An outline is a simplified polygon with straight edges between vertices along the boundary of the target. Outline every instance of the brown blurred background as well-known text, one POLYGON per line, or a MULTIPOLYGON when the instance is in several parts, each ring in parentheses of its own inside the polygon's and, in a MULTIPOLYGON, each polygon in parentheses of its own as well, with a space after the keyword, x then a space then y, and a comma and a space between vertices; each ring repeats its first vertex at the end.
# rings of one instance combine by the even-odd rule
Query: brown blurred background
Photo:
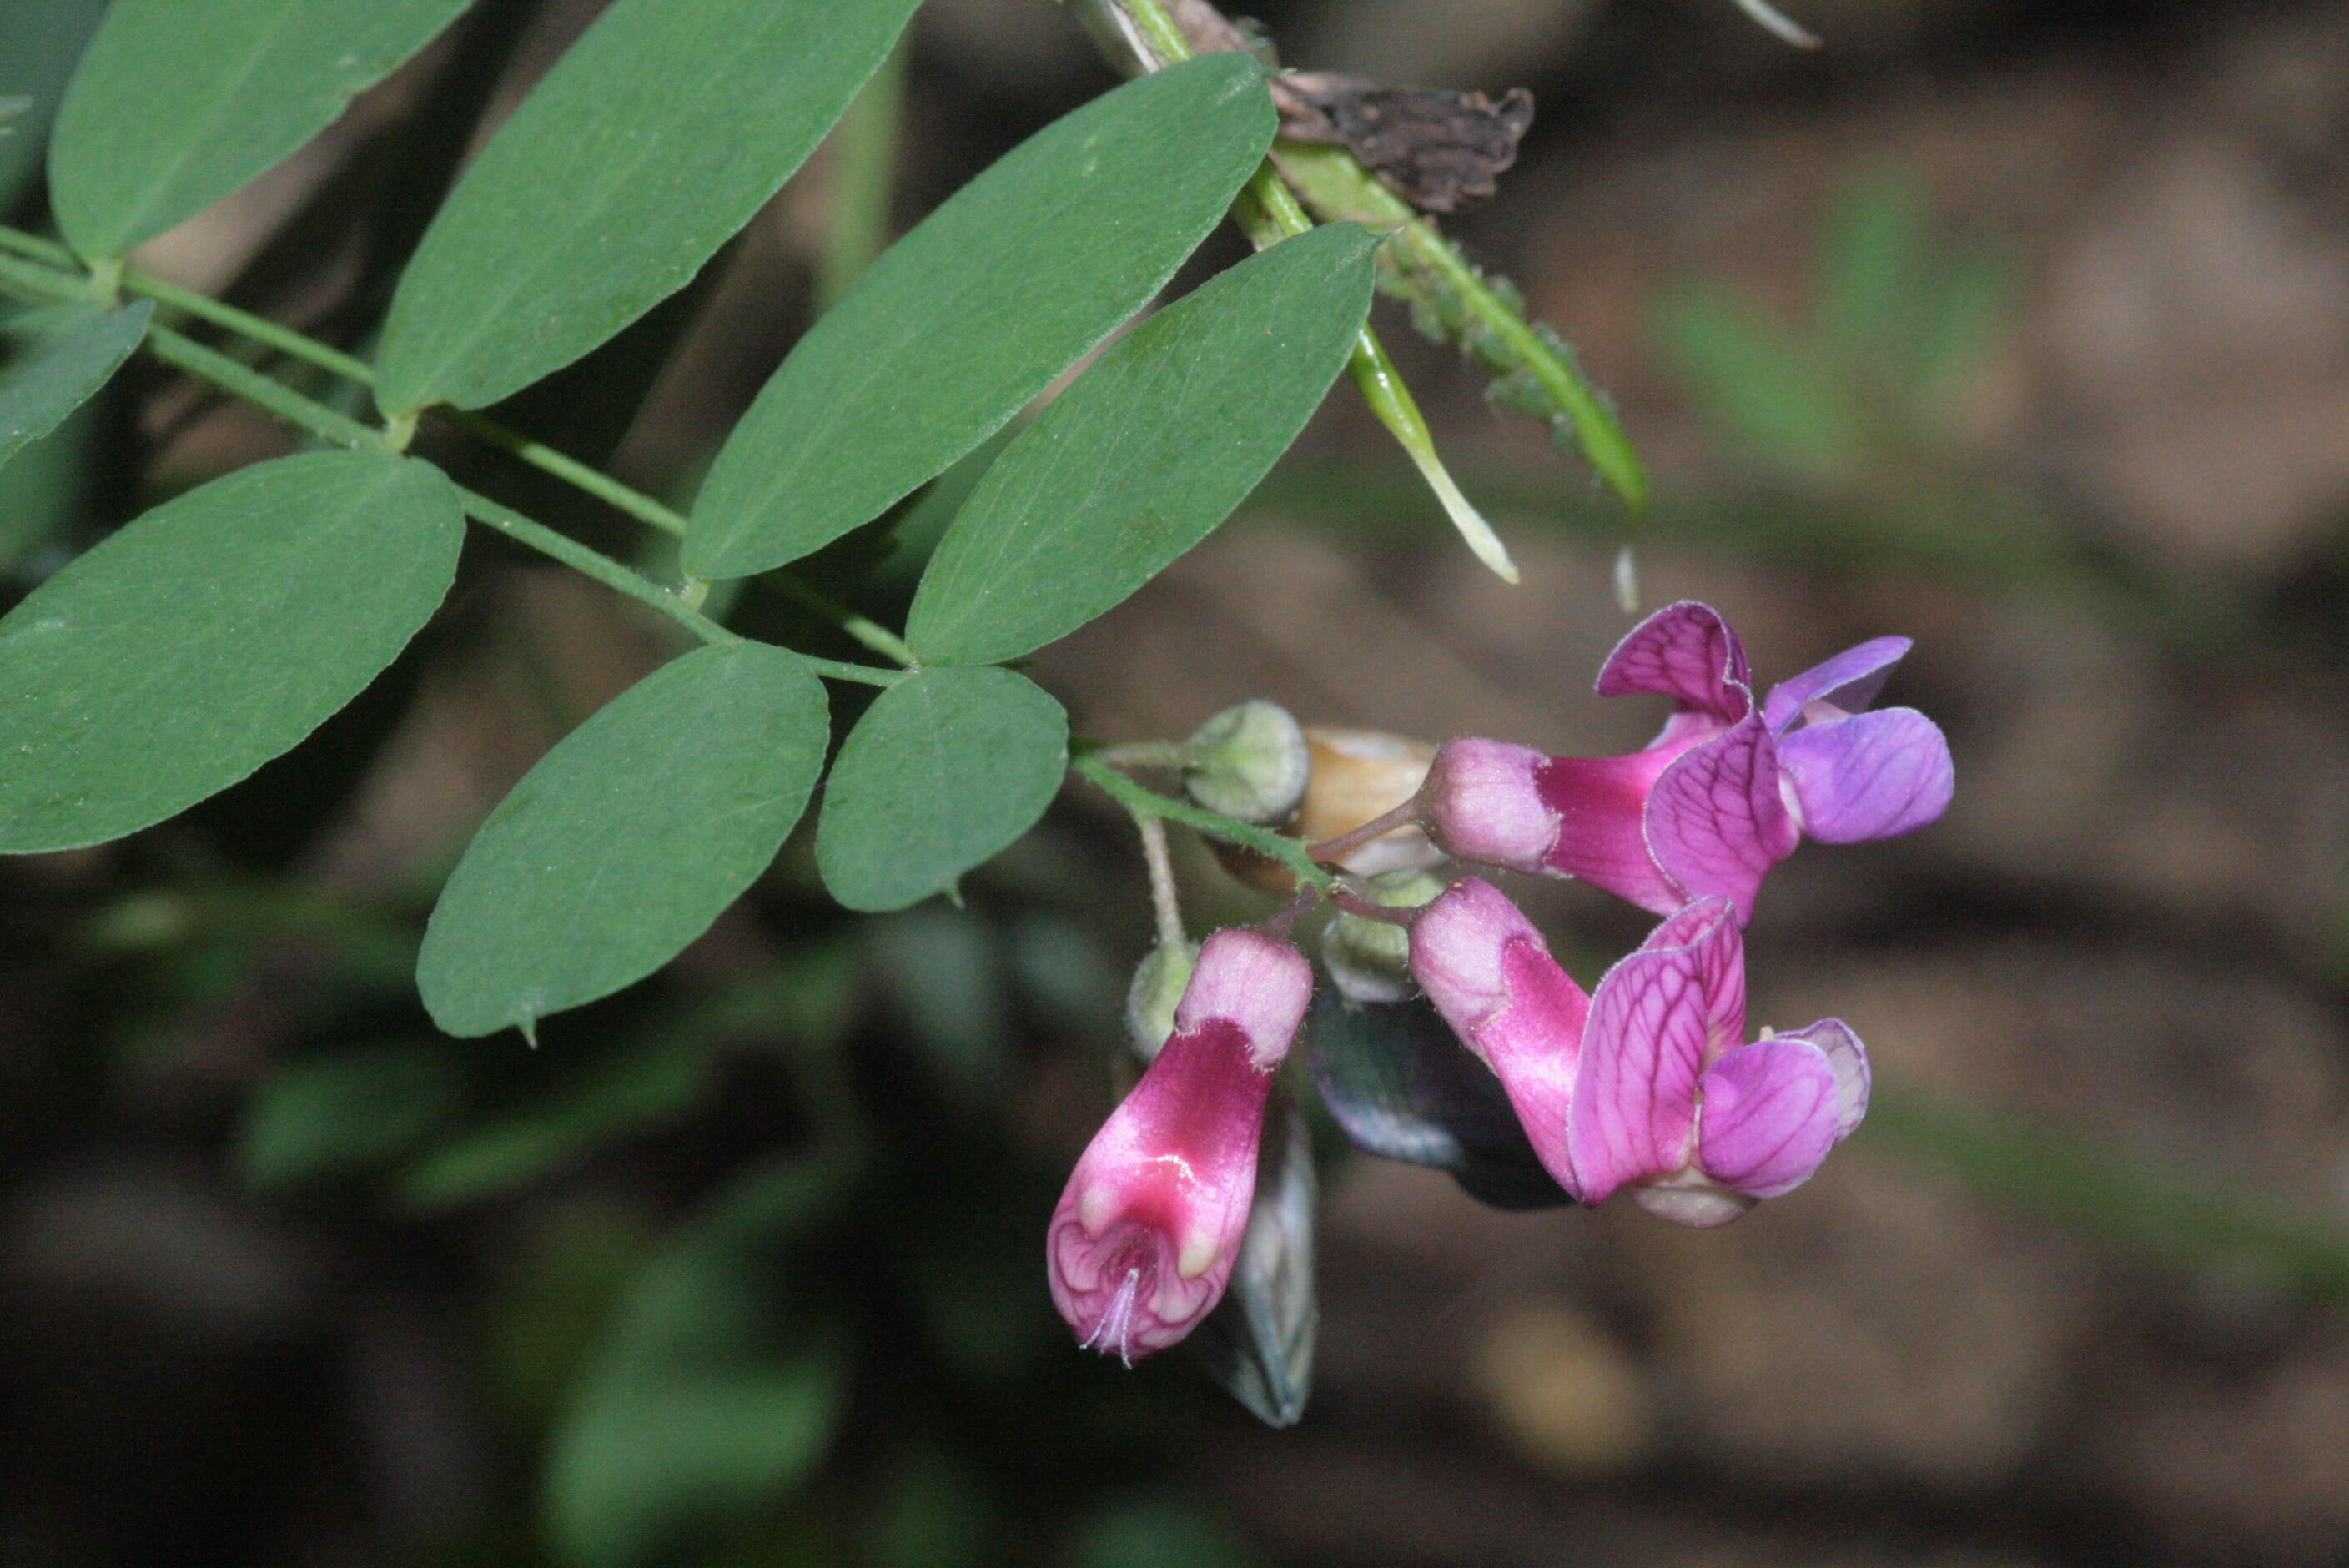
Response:
MULTIPOLYGON (((971 904, 845 926, 822 910, 803 849, 648 993, 551 1023, 544 1046, 434 1044, 401 986, 422 908, 469 828, 551 738, 663 655, 657 636, 591 588, 483 552, 452 614, 376 699, 223 801, 124 845, 0 866, 0 1563, 540 1562, 536 1474, 568 1386, 633 1269, 726 1171, 805 1128, 772 1063, 777 1031, 840 1057, 906 1183, 854 1230, 858 1376, 826 1467, 705 1562, 2033 1568, 2349 1561, 2349 15, 2324 0, 1795 0, 1825 49, 1790 50, 1718 0, 1268 0, 1257 9, 1289 63, 1456 88, 1533 88, 1540 112, 1497 201, 1448 226, 1569 338, 1653 471, 1659 500, 1635 543, 1647 603, 1704 597, 1742 630, 1764 680, 1887 631, 1918 639, 1889 695, 1945 725, 1960 774, 1948 820, 1906 841, 1805 851, 1775 874, 1750 942, 1756 1022, 1847 1017, 1869 1043, 1883 1103, 1814 1182, 1722 1233, 1682 1233, 1629 1207, 1510 1215, 1479 1207, 1441 1173, 1351 1157, 1325 1171, 1319 1378, 1300 1428, 1261 1429, 1174 1357, 1127 1374, 1064 1347, 1034 1266, 1051 1191, 1105 1104, 1100 1059, 1148 921, 1123 820, 1073 788, 1042 830, 974 881, 971 904), (285 1071, 357 1048, 446 1065, 446 1098, 360 1099, 326 1155, 286 1132, 285 1071), (709 1042, 689 1078, 597 1099, 564 1063, 668 1029, 709 1042), (1009 1323, 968 1367, 921 1337, 940 1276, 948 1315, 1009 1323), (790 1000, 744 1021, 708 1014, 777 975, 790 1000)), ((1178 737, 1227 702, 1269 696, 1307 719, 1607 753, 1639 745, 1659 716, 1588 690, 1624 620, 1607 586, 1623 525, 1585 471, 1385 304, 1378 316, 1464 483, 1503 526, 1525 583, 1485 574, 1345 386, 1253 503, 1206 546, 1038 665, 1085 736, 1178 737)), ((357 345, 456 157, 597 7, 488 5, 287 168, 150 246, 141 263, 357 345)), ((821 156, 685 297, 505 416, 645 485, 679 494, 805 321, 829 168, 821 156)), ((1114 80, 1048 0, 929 0, 908 70, 899 228, 1021 137, 1114 80)), ((143 366, 91 426, 41 500, 60 521, 19 570, 285 438, 143 366)), ((1641 934, 1640 918, 1575 888, 1522 890, 1585 981, 1641 934)), ((1259 908, 1190 845, 1181 861, 1199 927, 1259 908)))

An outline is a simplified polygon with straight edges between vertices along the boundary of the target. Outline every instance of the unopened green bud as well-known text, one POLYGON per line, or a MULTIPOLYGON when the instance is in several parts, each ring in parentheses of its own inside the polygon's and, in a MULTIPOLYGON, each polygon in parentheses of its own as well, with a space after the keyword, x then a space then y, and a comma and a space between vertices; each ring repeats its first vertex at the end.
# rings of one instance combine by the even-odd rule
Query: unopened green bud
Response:
POLYGON ((1220 711, 1200 727, 1186 743, 1193 758, 1184 775, 1185 789, 1194 801, 1209 810, 1251 824, 1270 825, 1284 822, 1294 813, 1304 793, 1310 770, 1310 756, 1301 727, 1287 710, 1268 700, 1255 699, 1220 711))
MULTIPOLYGON (((1340 914, 1323 930, 1320 956, 1340 995, 1355 1003, 1392 1003, 1407 999, 1416 988, 1409 968, 1409 932, 1405 926, 1352 914, 1340 914)), ((1421 908, 1439 895, 1446 885, 1444 880, 1418 868, 1405 868, 1380 873, 1367 880, 1363 891, 1373 902, 1399 908, 1421 908)))
POLYGON ((1126 1009, 1126 1023, 1133 1051, 1144 1064, 1154 1059, 1173 1032, 1176 1007, 1191 978, 1198 951, 1196 944, 1184 943, 1154 946, 1137 967, 1129 989, 1126 1009))

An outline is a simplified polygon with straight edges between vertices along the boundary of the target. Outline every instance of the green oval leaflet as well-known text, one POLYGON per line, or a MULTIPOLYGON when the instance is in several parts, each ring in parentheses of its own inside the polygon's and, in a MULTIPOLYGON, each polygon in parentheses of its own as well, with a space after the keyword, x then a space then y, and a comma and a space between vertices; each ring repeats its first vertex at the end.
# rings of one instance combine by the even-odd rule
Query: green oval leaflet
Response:
POLYGON ((1057 792, 1067 759, 1068 721, 1059 704, 1027 678, 1007 669, 951 667, 926 670, 882 692, 844 742, 826 787, 816 846, 819 868, 833 895, 850 909, 893 911, 953 888, 958 876, 1009 845, 1037 820, 1057 792))
POLYGON ((694 649, 647 676, 564 738, 518 782, 474 837, 445 885, 428 928, 418 965, 419 986, 434 1021, 453 1036, 479 1036, 513 1026, 531 1032, 539 1017, 604 996, 652 973, 698 935, 761 873, 801 814, 821 770, 829 734, 824 689, 804 662, 780 647, 748 642, 694 649))
POLYGON ((106 384, 143 339, 154 308, 151 302, 140 302, 116 312, 91 304, 65 304, 34 312, 10 323, 8 335, 24 337, 26 346, 0 372, 0 465, 4 465, 28 443, 47 435, 106 384))
POLYGON ((152 824, 243 779, 305 738, 380 674, 440 605, 453 580, 464 529, 454 489, 436 468, 381 452, 324 452, 279 459, 234 472, 149 511, 65 568, 0 621, 0 852, 58 850, 100 842, 152 824))
POLYGON ((1120 340, 1006 449, 945 534, 919 585, 909 616, 906 639, 924 661, 974 665, 1018 657, 1059 638, 1118 603, 1221 524, 1288 448, 1345 363, 1370 303, 1375 239, 1355 224, 1339 222, 1283 242, 1226 271, 1120 340))
POLYGON ((481 152, 437 216, 399 282, 382 335, 377 402, 385 411, 406 412, 440 402, 471 409, 495 402, 591 352, 684 284, 798 168, 890 51, 916 0, 616 0, 568 51, 481 152))
POLYGON ((695 509, 684 559, 696 575, 718 579, 763 571, 802 557, 870 519, 968 452, 1149 301, 1217 222, 1269 147, 1275 119, 1260 66, 1240 56, 1208 56, 1117 88, 1053 123, 981 174, 884 253, 793 349, 721 449, 695 509))
POLYGON ((224 197, 297 150, 337 116, 354 95, 378 80, 427 43, 466 5, 464 0, 114 0, 67 88, 48 160, 52 198, 60 229, 78 253, 92 260, 116 258, 224 197))

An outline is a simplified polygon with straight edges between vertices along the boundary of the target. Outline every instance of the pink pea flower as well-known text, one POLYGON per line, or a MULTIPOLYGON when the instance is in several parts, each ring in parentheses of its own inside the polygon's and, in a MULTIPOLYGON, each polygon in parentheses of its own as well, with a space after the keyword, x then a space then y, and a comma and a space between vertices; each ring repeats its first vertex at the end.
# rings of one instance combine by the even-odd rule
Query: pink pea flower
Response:
POLYGON ((1297 1035, 1312 992, 1311 965, 1291 944, 1253 930, 1230 928, 1207 937, 1175 1012, 1174 1034, 1081 1156, 1054 1212, 1048 1235, 1048 1274, 1054 1303, 1084 1346, 1116 1355, 1129 1365, 1181 1340, 1224 1295, 1247 1226, 1263 1119, 1273 1076, 1297 1035))
POLYGON ((1702 1227, 1726 1223, 1763 1199, 1782 1195, 1803 1183, 1865 1115, 1870 1079, 1864 1047, 1846 1024, 1834 1018, 1745 1044, 1745 988, 1741 930, 1728 900, 1709 896, 1673 914, 1603 977, 1592 999, 1568 1121, 1568 1144, 1586 1202, 1597 1203, 1627 1184, 1640 1205, 1680 1223, 1702 1227))
POLYGON ((1864 1114, 1868 1070, 1859 1040, 1837 1019, 1744 1045, 1744 987, 1741 931, 1727 899, 1708 897, 1673 914, 1587 995, 1553 959, 1533 924, 1491 883, 1464 877, 1425 908, 1412 928, 1413 974, 1464 1043, 1496 1072, 1542 1164, 1569 1194, 1594 1205, 1627 1184, 1642 1205, 1682 1224, 1716 1226, 1802 1183, 1864 1114))
POLYGON ((1569 1152, 1568 1120, 1590 999, 1552 957, 1539 932, 1506 895, 1482 879, 1465 876, 1421 910, 1411 929, 1409 961, 1413 977, 1468 1049, 1495 1071, 1541 1164, 1568 1194, 1579 1199, 1584 1191, 1569 1152))
POLYGON ((1930 824, 1947 808, 1954 781, 1950 752, 1938 727, 1912 708, 1864 712, 1911 643, 1902 636, 1870 639, 1775 687, 1757 704, 1745 653, 1736 635, 1710 606, 1687 600, 1657 612, 1629 633, 1603 665, 1596 688, 1601 696, 1650 693, 1675 697, 1675 712, 1643 751, 1610 758, 1550 757, 1523 746, 1480 738, 1454 739, 1440 749, 1420 799, 1419 817, 1441 848, 1461 859, 1581 879, 1661 915, 1702 896, 1726 896, 1745 923, 1764 877, 1804 836, 1840 844, 1893 837, 1930 824))

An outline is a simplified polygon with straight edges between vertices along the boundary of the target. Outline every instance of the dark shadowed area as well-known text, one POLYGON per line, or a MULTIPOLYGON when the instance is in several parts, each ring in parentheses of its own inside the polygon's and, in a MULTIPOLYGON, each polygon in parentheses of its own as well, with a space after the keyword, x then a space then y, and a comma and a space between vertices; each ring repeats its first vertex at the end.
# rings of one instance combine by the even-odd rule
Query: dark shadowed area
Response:
MULTIPOLYGON (((1537 101, 1495 199, 1444 222, 1570 342, 1651 468, 1657 501, 1632 542, 1644 603, 1702 597, 1736 624, 1765 683, 1882 633, 1917 639, 1887 696, 1941 722, 1959 769, 1947 819, 1910 839, 1804 851, 1775 874, 1749 942, 1755 1023, 1849 1019, 1876 1064, 1871 1116, 1814 1181, 1721 1232, 1680 1231, 1630 1206, 1502 1212, 1435 1171, 1357 1156, 1319 1109, 1320 1336, 1312 1403, 1295 1429, 1261 1427, 1179 1351, 1129 1370, 1073 1347, 1045 1292, 1043 1228, 1070 1164, 1106 1110, 1127 980, 1152 929, 1143 862, 1125 817, 1082 784, 948 903, 856 918, 824 896, 805 824, 760 884, 659 976, 518 1037, 443 1038, 417 1003, 411 971, 433 894, 472 829, 544 748, 678 646, 635 606, 478 535, 450 606, 365 697, 245 783, 164 825, 107 846, 0 864, 0 1564, 809 1564, 1102 1568, 2314 1568, 2349 1554, 2349 8, 2320 0, 1791 0, 1825 48, 1790 49, 1720 0, 1264 0, 1258 18, 1296 67, 1537 101)), ((1610 589, 1625 520, 1584 467, 1388 301, 1373 311, 1454 468, 1524 569, 1513 588, 1479 567, 1348 382, 1220 533, 1030 670, 1093 738, 1178 738, 1227 704, 1269 696, 1308 722, 1608 755, 1644 743, 1661 705, 1594 696, 1597 666, 1629 624, 1610 589)), ((467 153, 599 9, 591 0, 487 0, 285 166, 140 250, 134 264, 366 353, 398 270, 467 153)), ((816 308, 842 160, 827 148, 682 294, 497 416, 657 495, 688 499, 721 438, 816 308)), ((6 603, 145 507, 292 441, 287 431, 140 358, 89 408, 0 472, 6 603)), ((1052 0, 929 0, 912 35, 891 227, 902 232, 995 156, 1116 80, 1052 0)), ((451 472, 616 553, 643 555, 642 532, 527 469, 426 428, 451 472)), ((1511 883, 1586 985, 1651 922, 1580 885, 1511 883)), ((866 529, 811 562, 898 626, 912 576, 866 529)), ((1175 859, 1197 933, 1274 908, 1179 833, 1175 859)), ((750 587, 732 623, 854 654, 780 593, 750 587)), ((0 139, 0 199, 20 226, 46 222, 36 169, 0 139)), ((1174 286, 1244 253, 1226 227, 1174 286)))

